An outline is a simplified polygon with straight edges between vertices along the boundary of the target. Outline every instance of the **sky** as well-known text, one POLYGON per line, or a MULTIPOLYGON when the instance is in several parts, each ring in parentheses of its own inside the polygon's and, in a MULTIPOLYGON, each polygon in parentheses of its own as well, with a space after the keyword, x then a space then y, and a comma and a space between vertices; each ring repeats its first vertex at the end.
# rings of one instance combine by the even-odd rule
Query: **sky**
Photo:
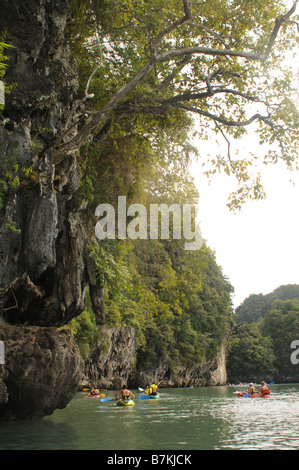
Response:
MULTIPOLYGON (((210 186, 200 162, 192 164, 191 171, 200 194, 198 210, 198 219, 203 237, 206 241, 208 246, 215 251, 216 261, 222 268, 223 274, 227 277, 234 288, 233 303, 235 309, 247 297, 252 294, 267 294, 281 285, 290 284, 299 284, 299 172, 291 172, 282 164, 261 167, 262 181, 267 196, 265 200, 247 202, 241 211, 232 212, 227 208, 228 197, 234 183, 233 179, 225 174, 213 176, 210 186)), ((216 144, 211 141, 208 145, 203 142, 201 152, 202 158, 214 148, 216 144)))
MULTIPOLYGON (((208 246, 215 251, 216 261, 222 268, 223 274, 227 277, 234 288, 233 305, 236 309, 250 294, 268 294, 281 285, 290 284, 299 284, 299 172, 289 172, 283 163, 269 166, 260 165, 258 169, 262 176, 262 182, 267 196, 265 200, 247 202, 240 212, 230 212, 227 206, 228 198, 234 184, 233 178, 223 174, 214 176, 210 185, 201 164, 209 154, 215 155, 220 152, 220 145, 223 154, 227 145, 225 141, 218 145, 212 137, 209 142, 199 142, 200 161, 194 162, 191 168, 191 173, 200 194, 198 210, 198 219, 203 237, 206 241, 208 246)), ((235 149, 245 152, 262 152, 254 132, 254 127, 248 127, 248 137, 240 142, 232 143, 232 156, 235 149)), ((286 58, 286 65, 294 65, 294 79, 298 81, 298 60, 286 58)), ((285 0, 285 4, 288 9, 293 5, 293 0, 285 0)))

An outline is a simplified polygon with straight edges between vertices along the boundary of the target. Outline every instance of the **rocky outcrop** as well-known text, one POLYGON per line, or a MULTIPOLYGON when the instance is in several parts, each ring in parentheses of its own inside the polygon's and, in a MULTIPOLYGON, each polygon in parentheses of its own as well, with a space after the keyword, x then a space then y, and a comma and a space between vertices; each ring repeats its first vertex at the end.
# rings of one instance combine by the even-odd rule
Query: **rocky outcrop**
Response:
POLYGON ((7 84, 14 84, 11 93, 6 95, 4 110, 0 115, 0 178, 1 182, 0 207, 0 339, 5 342, 6 364, 0 368, 0 419, 20 419, 44 416, 66 405, 76 392, 83 370, 82 360, 70 332, 59 331, 55 328, 63 325, 83 311, 85 292, 88 281, 84 259, 85 255, 86 237, 82 213, 73 198, 81 183, 76 160, 73 155, 68 155, 58 164, 54 165, 50 147, 55 137, 62 133, 67 122, 74 113, 73 104, 77 101, 78 79, 70 60, 70 50, 64 36, 69 15, 70 1, 17 0, 13 2, 1 1, 0 30, 6 32, 6 42, 14 47, 7 50, 8 66, 5 80, 7 84))
POLYGON ((6 380, 8 376, 8 374, 6 370, 3 365, 0 365, 0 417, 8 401, 8 396, 7 387, 5 383, 6 380))
POLYGON ((113 390, 118 389, 125 383, 134 388, 142 387, 146 384, 152 381, 159 383, 161 387, 167 388, 174 387, 184 387, 193 386, 197 387, 225 385, 227 383, 225 346, 222 346, 219 354, 214 360, 203 362, 192 367, 178 367, 175 371, 169 364, 167 359, 162 360, 161 362, 150 370, 140 370, 136 369, 136 365, 138 354, 136 350, 136 337, 134 329, 130 327, 120 328, 122 327, 108 328, 101 325, 98 329, 98 343, 89 357, 85 362, 84 377, 80 385, 81 387, 88 386, 86 387, 96 386, 113 390))
POLYGON ((119 389, 124 383, 128 383, 129 377, 133 369, 136 349, 136 338, 134 329, 130 327, 118 327, 112 328, 102 327, 99 331, 99 337, 98 344, 89 358, 86 362, 84 383, 89 385, 94 384, 102 388, 119 389))
POLYGON ((39 0, 17 0, 12 4, 6 1, 1 4, 0 30, 7 32, 6 41, 14 47, 6 51, 9 58, 6 79, 6 84, 16 84, 10 94, 6 95, 4 111, 0 115, 0 179, 8 183, 1 194, 0 221, 0 310, 10 324, 26 324, 44 326, 61 326, 80 313, 84 307, 85 290, 88 280, 84 262, 86 237, 82 214, 74 201, 74 195, 80 186, 80 177, 76 159, 68 154, 58 165, 54 165, 50 147, 56 136, 62 133, 66 123, 73 114, 73 105, 77 98, 78 80, 69 58, 70 50, 65 39, 65 32, 69 11, 69 1, 46 2, 39 0))
POLYGON ((0 373, 0 420, 24 419, 41 417, 51 414, 55 409, 65 407, 75 394, 82 376, 83 366, 83 361, 72 335, 69 330, 52 328, 1 325, 0 338, 5 344, 5 365, 1 366, 0 373))
POLYGON ((226 385, 227 383, 227 379, 226 358, 226 353, 224 345, 222 345, 221 348, 219 356, 215 359, 216 364, 217 366, 212 372, 210 383, 209 385, 226 385))
MULTIPOLYGON (((8 66, 5 81, 15 86, 6 98, 4 110, 0 115, 0 338, 4 341, 6 349, 6 364, 0 367, 0 416, 4 419, 20 419, 44 416, 66 405, 76 390, 84 370, 78 351, 70 334, 56 329, 81 313, 84 307, 85 290, 88 285, 99 331, 100 340, 85 368, 85 377, 103 387, 116 388, 129 381, 134 365, 136 346, 135 332, 132 328, 106 328, 103 301, 103 285, 94 278, 92 266, 86 252, 88 237, 84 220, 84 206, 75 196, 80 184, 80 174, 74 154, 66 154, 54 161, 51 150, 55 138, 63 136, 66 128, 71 129, 73 137, 77 131, 76 118, 84 116, 84 107, 78 95, 78 79, 70 59, 70 51, 64 34, 68 19, 70 0, 15 0, 11 2, 5 0, 1 2, 0 31, 6 31, 6 41, 14 47, 7 50, 8 66)), ((176 374, 170 372, 166 362, 155 370, 144 373, 144 378, 150 377, 164 381, 165 386, 202 385, 219 380, 212 376, 218 365, 213 362, 189 369, 181 368, 176 374)), ((137 384, 144 383, 140 374, 137 384)))
POLYGON ((130 387, 135 388, 142 387, 146 384, 152 381, 159 383, 161 387, 167 388, 174 387, 187 387, 192 385, 196 387, 225 385, 227 381, 225 353, 225 349, 222 345, 219 355, 214 360, 203 362, 192 367, 179 367, 174 370, 170 365, 166 358, 150 370, 140 370, 136 369, 136 336, 133 328, 129 327, 122 328, 118 327, 114 328, 109 328, 101 326, 98 330, 98 342, 90 356, 85 362, 84 377, 80 386, 97 386, 101 388, 114 389, 119 389, 123 383, 127 383, 130 387))
POLYGON ((225 385, 227 380, 226 374, 225 357, 225 350, 222 346, 219 356, 213 360, 200 363, 190 367, 179 367, 175 370, 169 366, 167 359, 161 362, 161 364, 151 370, 137 371, 131 381, 131 384, 137 387, 150 382, 160 383, 160 387, 184 387, 193 386, 198 387, 220 385, 225 385))

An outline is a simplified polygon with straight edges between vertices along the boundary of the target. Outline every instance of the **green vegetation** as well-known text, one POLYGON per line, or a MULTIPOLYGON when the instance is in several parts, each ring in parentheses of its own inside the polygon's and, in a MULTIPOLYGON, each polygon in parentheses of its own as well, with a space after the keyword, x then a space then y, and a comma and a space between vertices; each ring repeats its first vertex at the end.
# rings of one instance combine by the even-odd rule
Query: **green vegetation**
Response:
POLYGON ((0 209, 2 209, 4 205, 5 194, 10 188, 15 189, 20 185, 20 180, 18 174, 19 166, 16 161, 7 158, 3 158, 1 163, 0 174, 0 209))
POLYGON ((94 346, 96 345, 98 338, 97 333, 94 316, 92 311, 85 309, 80 316, 70 322, 66 327, 71 330, 74 336, 76 342, 79 348, 82 358, 86 359, 94 346))
MULTIPOLYGON (((264 164, 275 163, 280 159, 290 168, 298 167, 298 109, 295 104, 296 86, 292 69, 285 66, 284 58, 288 51, 297 49, 298 41, 295 12, 297 1, 288 12, 282 0, 261 0, 252 2, 241 0, 207 0, 203 2, 183 0, 117 1, 72 0, 72 18, 69 24, 68 34, 72 43, 73 57, 80 75, 81 104, 85 106, 85 114, 80 116, 80 132, 66 144, 55 143, 55 158, 60 159, 66 150, 76 149, 93 135, 100 139, 110 134, 111 125, 125 135, 127 131, 124 122, 130 120, 136 129, 143 130, 144 145, 160 146, 163 141, 163 128, 176 117, 180 120, 196 116, 198 136, 203 139, 212 133, 223 142, 221 154, 205 161, 207 177, 220 170, 237 178, 238 189, 232 192, 228 205, 232 209, 239 209, 248 198, 259 199, 265 197, 259 173, 254 167, 257 156, 244 157, 232 154, 229 140, 242 138, 250 124, 256 124, 255 129, 265 150, 263 160, 264 164)), ((69 132, 73 128, 70 120, 69 132)))
POLYGON ((269 380, 274 378, 278 381, 298 382, 299 378, 298 366, 292 364, 290 357, 292 352, 291 343, 299 338, 299 285, 286 285, 275 289, 272 293, 265 295, 250 295, 236 310, 236 319, 237 323, 232 332, 229 347, 228 362, 229 380, 233 382, 253 380, 261 381, 265 376, 269 380))
MULTIPOLYGON (((165 358, 174 368, 180 365, 193 365, 203 360, 214 359, 227 335, 231 316, 231 287, 216 264, 213 253, 205 246, 199 251, 190 253, 185 251, 181 243, 173 242, 136 240, 132 242, 122 242, 92 249, 91 254, 98 257, 101 275, 105 281, 105 304, 106 324, 111 327, 121 325, 133 326, 137 335, 137 368, 142 369, 155 365, 165 358)), ((71 321, 79 344, 86 343, 85 330, 80 328, 87 316, 84 311, 84 320, 80 317, 71 321)))
MULTIPOLYGON (((198 251, 185 251, 184 240, 127 240, 106 240, 89 245, 89 253, 95 264, 98 281, 105 286, 105 312, 106 322, 108 326, 125 325, 134 327, 137 337, 137 368, 142 369, 152 366, 166 358, 173 367, 195 364, 202 360, 215 358, 227 334, 231 316, 231 286, 222 273, 211 250, 205 245, 198 251)), ((186 120, 183 128, 179 129, 180 122, 177 118, 171 127, 164 129, 164 142, 161 148, 150 147, 137 128, 134 133, 134 123, 123 121, 131 131, 125 134, 116 129, 111 138, 82 151, 85 158, 82 167, 84 172, 88 167, 88 176, 93 188, 87 219, 93 232, 95 226, 94 209, 99 201, 113 203, 117 213, 117 195, 126 195, 128 205, 140 201, 147 207, 152 203, 183 203, 197 204, 198 193, 188 172, 188 159, 191 149, 186 139, 186 120), (182 142, 180 154, 173 147, 174 127, 179 141, 181 133, 182 142)), ((83 196, 81 187, 78 192, 83 196)))
MULTIPOLYGON (((231 209, 239 209, 248 198, 259 199, 265 197, 260 177, 253 168, 256 156, 240 158, 230 153, 230 139, 238 139, 244 135, 249 124, 255 123, 261 144, 266 144, 264 164, 274 163, 281 159, 290 167, 296 167, 298 154, 298 111, 291 98, 296 96, 291 71, 281 67, 285 53, 297 44, 296 24, 292 22, 295 6, 287 13, 283 2, 276 0, 261 0, 253 2, 212 0, 190 2, 186 0, 114 1, 72 0, 72 19, 67 27, 73 59, 78 71, 80 82, 79 96, 65 129, 67 143, 54 139, 53 160, 59 162, 67 152, 80 148, 77 157, 81 173, 81 185, 76 196, 78 207, 87 202, 86 223, 92 240, 96 223, 94 209, 99 203, 111 203, 117 209, 117 196, 126 196, 127 204, 138 203, 148 208, 153 203, 197 204, 199 196, 188 170, 190 159, 201 157, 194 145, 195 138, 205 139, 212 132, 224 142, 222 154, 203 162, 208 178, 218 170, 237 177, 238 189, 232 193, 228 204, 231 209), (78 134, 67 139, 75 124, 80 124, 78 134), (78 104, 85 110, 76 117, 78 104)), ((91 241, 89 249, 97 270, 98 281, 105 286, 105 312, 107 325, 130 325, 135 328, 138 342, 137 368, 152 367, 166 357, 174 368, 214 357, 228 333, 231 320, 231 287, 205 243, 200 251, 185 252, 182 240, 137 240, 106 240, 97 244, 91 241)), ((269 368, 274 367, 273 355, 267 356, 272 346, 270 339, 254 350, 255 362, 269 368)), ((249 328, 247 333, 255 343, 263 334, 260 330, 249 328)))
MULTIPOLYGON (((8 58, 5 54, 5 50, 13 46, 10 45, 4 42, 4 37, 0 38, 0 79, 1 83, 4 79, 7 66, 7 62, 8 58)), ((4 90, 1 88, 0 92, 9 93, 13 89, 14 85, 7 86, 4 81, 4 84, 4 90)), ((0 106, 0 111, 4 109, 4 104, 3 106, 2 101, 5 101, 5 96, 1 97, 0 106)))
POLYGON ((254 323, 264 318, 266 312, 271 306, 273 302, 277 299, 284 300, 295 299, 299 298, 299 286, 290 284, 291 285, 284 285, 279 287, 272 292, 266 295, 258 294, 254 294, 245 299, 241 305, 237 307, 235 313, 236 313, 235 320, 238 323, 254 323))

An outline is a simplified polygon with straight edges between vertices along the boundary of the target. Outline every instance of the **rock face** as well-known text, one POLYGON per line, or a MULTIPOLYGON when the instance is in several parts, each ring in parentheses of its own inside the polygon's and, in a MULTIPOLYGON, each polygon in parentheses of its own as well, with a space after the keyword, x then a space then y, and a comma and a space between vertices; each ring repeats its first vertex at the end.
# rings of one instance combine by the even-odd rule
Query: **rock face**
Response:
POLYGON ((99 333, 99 340, 97 346, 86 363, 85 372, 85 381, 89 384, 95 384, 102 388, 119 389, 124 383, 128 383, 129 377, 134 365, 134 358, 136 350, 136 336, 133 328, 129 327, 122 328, 118 327, 109 329, 102 327, 99 333))
MULTIPOLYGON (((9 61, 5 80, 7 84, 16 84, 10 94, 6 96, 4 111, 0 115, 0 176, 1 184, 0 205, 0 339, 5 342, 7 363, 0 367, 0 419, 20 419, 43 416, 68 403, 80 381, 80 370, 84 371, 81 359, 69 333, 57 330, 83 311, 86 286, 90 285, 90 292, 100 336, 107 338, 100 341, 86 367, 86 374, 91 381, 116 389, 127 381, 134 367, 136 344, 134 331, 130 328, 106 329, 103 302, 103 287, 94 277, 93 269, 86 251, 88 240, 84 218, 84 204, 80 205, 75 196, 80 184, 80 175, 75 156, 69 154, 54 162, 50 149, 56 136, 62 135, 67 125, 71 125, 73 136, 78 132, 74 120, 84 112, 84 107, 76 109, 79 101, 77 75, 71 63, 69 47, 65 39, 70 0, 15 0, 11 2, 3 0, 1 4, 0 31, 6 31, 5 41, 14 47, 6 51, 9 61)), ((168 385, 180 386, 197 380, 197 384, 207 384, 212 380, 209 366, 202 365, 200 370, 182 370, 175 376, 169 374, 167 365, 163 365, 153 373, 168 385)), ((217 370, 217 363, 211 363, 210 368, 217 370)), ((153 372, 149 371, 144 374, 149 377, 153 372)))
POLYGON ((7 420, 33 418, 38 418, 52 413, 57 408, 65 407, 77 391, 78 384, 82 376, 83 360, 69 330, 59 330, 53 328, 1 325, 0 338, 5 344, 5 365, 1 366, 0 373, 0 420, 7 420))
POLYGON ((85 363, 84 376, 81 386, 97 386, 101 388, 118 389, 125 383, 134 388, 142 387, 151 381, 160 382, 160 386, 164 388, 177 387, 186 387, 192 385, 197 387, 225 385, 227 381, 225 354, 225 348, 222 346, 219 356, 213 360, 198 364, 193 367, 180 367, 175 372, 170 368, 166 359, 151 370, 145 370, 141 371, 135 370, 136 337, 134 329, 130 327, 120 328, 109 328, 102 326, 98 328, 98 343, 90 356, 85 363))
POLYGON ((87 276, 84 263, 86 234, 79 209, 74 202, 74 195, 80 184, 80 178, 76 160, 73 156, 67 154, 60 164, 54 166, 49 146, 57 134, 61 133, 71 113, 78 87, 77 76, 71 65, 68 46, 65 40, 65 29, 68 17, 69 1, 60 0, 56 2, 25 0, 17 0, 13 3, 6 1, 1 4, 0 30, 7 31, 6 41, 15 47, 6 51, 9 58, 5 83, 16 85, 6 97, 4 110, 0 116, 0 171, 2 179, 7 180, 9 174, 19 178, 16 184, 8 183, 8 189, 1 195, 2 205, 0 212, 0 307, 7 322, 44 326, 61 326, 83 310, 87 276))
POLYGON ((227 381, 225 359, 225 350, 222 346, 219 356, 213 360, 194 365, 193 367, 179 367, 175 372, 168 367, 167 359, 154 369, 135 373, 134 377, 131 384, 137 387, 152 381, 159 383, 161 387, 184 387, 193 386, 198 387, 220 385, 225 385, 227 381))
POLYGON ((7 388, 5 384, 8 374, 3 365, 0 365, 0 415, 1 415, 3 411, 8 400, 8 397, 7 388))
POLYGON ((0 207, 0 338, 5 342, 7 362, 0 370, 0 416, 6 419, 38 417, 50 413, 56 408, 65 406, 75 393, 81 377, 82 360, 69 333, 57 331, 55 327, 61 326, 83 311, 86 285, 89 281, 84 262, 86 238, 82 214, 74 200, 74 195, 80 184, 80 177, 75 157, 68 155, 55 166, 49 149, 54 138, 63 131, 66 123, 74 114, 73 105, 77 98, 78 81, 69 57, 70 51, 65 38, 65 29, 67 24, 70 0, 16 0, 12 2, 5 0, 1 3, 0 31, 6 31, 5 41, 14 47, 5 52, 9 58, 5 83, 15 85, 11 93, 6 95, 4 110, 0 114, 0 178, 1 182, 0 207))

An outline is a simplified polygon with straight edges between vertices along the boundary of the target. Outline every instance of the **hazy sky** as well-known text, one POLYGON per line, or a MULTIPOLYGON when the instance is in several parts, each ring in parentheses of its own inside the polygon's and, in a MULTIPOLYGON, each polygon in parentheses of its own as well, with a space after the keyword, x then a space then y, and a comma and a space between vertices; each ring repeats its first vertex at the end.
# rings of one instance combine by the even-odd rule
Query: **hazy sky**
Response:
MULTIPOLYGON (((210 185, 203 174, 200 162, 193 165, 192 172, 200 194, 198 217, 203 237, 211 249, 215 250, 217 263, 222 267, 223 274, 227 276, 235 289, 234 306, 237 307, 248 295, 261 293, 266 294, 283 284, 299 284, 299 173, 287 171, 282 164, 263 167, 262 172, 264 187, 267 194, 266 200, 260 201, 248 201, 241 211, 234 213, 230 212, 226 205, 228 196, 234 183, 233 178, 226 175, 218 175, 214 176, 210 185), (290 182, 290 178, 298 184, 294 185, 290 182)), ((204 143, 202 155, 208 151, 204 143)))
MULTIPOLYGON (((284 164, 279 164, 268 166, 260 165, 259 170, 262 175, 262 181, 267 197, 264 201, 248 201, 241 212, 231 213, 227 207, 228 197, 234 186, 234 180, 226 175, 215 175, 209 185, 207 179, 203 174, 201 163, 209 153, 213 155, 220 153, 220 147, 213 138, 208 142, 202 142, 198 144, 201 157, 200 162, 194 164, 191 171, 200 193, 198 217, 203 237, 207 242, 208 246, 215 251, 217 263, 222 267, 223 274, 228 277, 235 290, 233 299, 235 308, 250 294, 268 293, 283 284, 299 284, 299 173, 287 171, 284 164), (295 184, 290 183, 290 178, 295 184)), ((262 148, 258 144, 254 132, 254 128, 249 126, 249 135, 243 143, 239 141, 232 144, 232 156, 237 147, 240 152, 237 158, 241 158, 242 152, 263 152, 262 148)), ((295 79, 299 86, 298 75, 298 61, 291 56, 289 60, 286 56, 286 65, 293 66, 295 79)), ((224 139, 221 143, 221 153, 226 153, 226 144, 224 139)), ((293 5, 293 0, 284 0, 288 9, 293 5)))

